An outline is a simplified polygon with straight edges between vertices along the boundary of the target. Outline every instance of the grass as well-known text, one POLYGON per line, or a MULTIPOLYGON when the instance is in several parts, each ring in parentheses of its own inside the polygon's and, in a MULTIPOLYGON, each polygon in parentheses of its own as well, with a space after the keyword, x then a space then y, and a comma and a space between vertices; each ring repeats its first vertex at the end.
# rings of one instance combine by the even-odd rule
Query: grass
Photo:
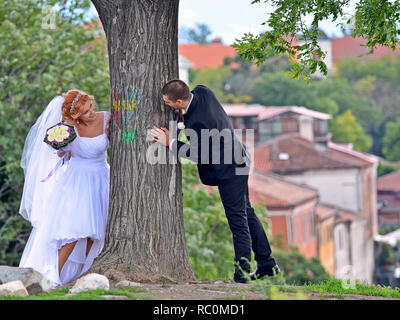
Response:
POLYGON ((274 285, 267 281, 266 280, 263 284, 263 280, 257 280, 258 282, 251 290, 257 291, 265 296, 270 300, 309 300, 311 297, 305 294, 303 290, 285 285, 274 285), (295 293, 293 294, 287 294, 289 293, 295 293))
POLYGON ((344 286, 342 280, 336 279, 332 279, 318 284, 313 284, 309 283, 304 286, 305 291, 310 292, 328 293, 332 293, 344 298, 345 294, 356 294, 370 296, 379 296, 389 298, 400 298, 400 287, 393 288, 389 286, 371 285, 356 282, 353 288, 347 288, 347 286, 344 286))
MULTIPOLYGON (((352 294, 368 296, 377 296, 389 298, 400 298, 400 288, 395 288, 377 285, 370 285, 356 282, 354 286, 349 288, 343 284, 342 280, 338 279, 332 279, 316 284, 308 283, 303 286, 298 286, 286 284, 285 279, 279 275, 272 279, 255 280, 253 286, 246 288, 235 288, 235 291, 241 291, 242 294, 235 296, 230 296, 228 292, 226 297, 218 298, 214 300, 246 300, 246 291, 255 291, 264 295, 267 299, 274 300, 307 300, 311 299, 311 293, 317 293, 319 298, 323 300, 331 298, 345 299, 347 294, 352 294)), ((52 292, 39 294, 26 297, 8 296, 0 296, 0 300, 106 300, 102 295, 106 295, 127 296, 129 300, 151 300, 151 297, 142 296, 137 294, 149 291, 139 287, 121 287, 110 290, 99 289, 83 292, 70 296, 66 296, 71 287, 67 287, 52 292)), ((213 290, 207 287, 208 290, 213 290)))
POLYGON ((108 290, 102 289, 91 290, 83 292, 78 293, 71 296, 66 296, 66 295, 70 289, 70 287, 60 289, 47 293, 43 292, 36 295, 32 295, 27 297, 11 296, 0 296, 0 300, 107 300, 101 295, 108 295, 127 296, 129 300, 151 300, 151 297, 140 296, 134 293, 147 292, 147 290, 141 288, 133 287, 120 287, 117 289, 108 290))
POLYGON ((263 294, 272 300, 279 299, 302 299, 308 300, 310 297, 309 293, 318 293, 320 299, 331 298, 345 299, 347 294, 352 294, 368 296, 376 296, 390 298, 400 298, 400 288, 393 288, 389 286, 372 285, 356 282, 351 286, 339 279, 330 279, 316 284, 314 283, 308 283, 303 286, 298 286, 286 284, 285 279, 279 275, 273 279, 257 280, 255 285, 252 289, 263 294), (287 294, 285 293, 295 293, 295 296, 287 294))

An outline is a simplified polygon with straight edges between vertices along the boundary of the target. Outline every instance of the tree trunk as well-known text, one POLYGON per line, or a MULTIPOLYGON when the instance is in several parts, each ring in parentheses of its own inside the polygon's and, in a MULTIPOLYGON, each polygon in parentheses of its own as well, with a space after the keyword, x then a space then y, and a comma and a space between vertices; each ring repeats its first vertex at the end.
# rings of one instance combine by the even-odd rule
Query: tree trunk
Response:
MULTIPOLYGON (((179 0, 92 0, 97 10, 107 37, 111 90, 110 161, 110 197, 108 222, 104 249, 90 271, 100 272, 115 279, 124 278, 139 281, 149 280, 156 281, 164 278, 184 281, 195 278, 189 265, 186 250, 182 202, 181 169, 180 164, 149 164, 146 156, 150 147, 156 144, 149 138, 148 131, 155 125, 168 128, 170 113, 163 103, 161 92, 162 86, 169 80, 178 78, 178 49, 177 44, 179 0)), ((158 144, 160 153, 168 156, 168 149, 158 144)))

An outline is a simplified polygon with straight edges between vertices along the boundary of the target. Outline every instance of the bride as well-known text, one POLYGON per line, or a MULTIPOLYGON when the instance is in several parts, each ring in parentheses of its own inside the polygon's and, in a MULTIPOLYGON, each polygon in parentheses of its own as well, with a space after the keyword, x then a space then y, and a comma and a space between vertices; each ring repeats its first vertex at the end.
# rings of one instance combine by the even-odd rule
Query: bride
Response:
POLYGON ((32 268, 54 283, 55 286, 62 286, 75 279, 88 270, 103 248, 108 214, 109 192, 109 175, 110 168, 107 162, 108 135, 110 116, 109 112, 96 112, 93 102, 94 98, 83 91, 70 90, 66 93, 55 97, 46 108, 30 130, 25 142, 21 163, 25 176, 24 187, 19 212, 24 218, 30 221, 33 227, 21 258, 19 266, 32 268), (43 141, 47 129, 61 121, 74 126, 77 137, 60 152, 56 151, 43 141), (65 163, 60 167, 56 166, 60 160, 65 163))

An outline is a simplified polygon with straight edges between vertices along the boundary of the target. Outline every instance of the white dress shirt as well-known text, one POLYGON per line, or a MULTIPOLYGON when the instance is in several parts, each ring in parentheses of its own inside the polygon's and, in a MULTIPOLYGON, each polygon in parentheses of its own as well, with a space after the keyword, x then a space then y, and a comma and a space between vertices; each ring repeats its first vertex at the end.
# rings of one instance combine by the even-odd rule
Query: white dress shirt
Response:
MULTIPOLYGON (((185 108, 185 113, 183 114, 186 114, 188 110, 193 99, 194 94, 192 93, 190 101, 186 109, 185 108)), ((176 139, 172 139, 169 145, 170 152, 171 150, 172 152, 172 146, 174 142, 176 139)))

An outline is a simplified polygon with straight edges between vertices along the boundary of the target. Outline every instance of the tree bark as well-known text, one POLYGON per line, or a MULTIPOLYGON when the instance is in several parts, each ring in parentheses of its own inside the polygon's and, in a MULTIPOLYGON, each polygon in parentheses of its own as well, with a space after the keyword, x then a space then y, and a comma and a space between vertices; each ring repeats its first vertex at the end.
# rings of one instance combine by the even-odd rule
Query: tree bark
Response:
MULTIPOLYGON (((100 272, 115 279, 124 278, 139 281, 158 281, 163 278, 184 281, 195 279, 189 264, 186 250, 182 202, 181 169, 180 164, 150 164, 146 158, 148 148, 155 143, 149 138, 148 131, 155 125, 168 128, 170 114, 162 99, 161 88, 169 80, 178 78, 178 12, 179 0, 92 0, 97 10, 106 34, 108 49, 111 87, 110 164, 110 198, 108 222, 104 249, 91 268, 91 272, 100 272)), ((163 147, 158 150, 168 156, 168 149, 163 147)))

